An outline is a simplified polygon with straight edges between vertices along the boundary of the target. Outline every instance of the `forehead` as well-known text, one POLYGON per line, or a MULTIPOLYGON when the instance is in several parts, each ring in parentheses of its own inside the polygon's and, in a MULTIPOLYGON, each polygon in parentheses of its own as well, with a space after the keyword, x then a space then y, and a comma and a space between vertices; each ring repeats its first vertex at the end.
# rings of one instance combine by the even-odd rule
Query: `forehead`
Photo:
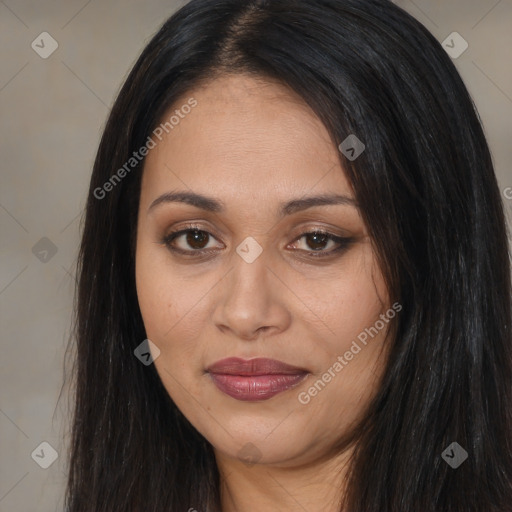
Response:
POLYGON ((142 190, 154 195, 170 188, 188 188, 206 193, 217 191, 225 197, 238 198, 242 191, 250 197, 268 201, 270 191, 281 193, 280 198, 287 198, 286 191, 292 187, 295 193, 326 192, 352 193, 341 167, 338 152, 323 124, 301 98, 284 85, 244 75, 226 75, 193 90, 175 102, 162 119, 167 120, 192 98, 198 103, 194 108, 183 110, 177 123, 168 133, 164 132, 162 138, 146 157, 142 190))

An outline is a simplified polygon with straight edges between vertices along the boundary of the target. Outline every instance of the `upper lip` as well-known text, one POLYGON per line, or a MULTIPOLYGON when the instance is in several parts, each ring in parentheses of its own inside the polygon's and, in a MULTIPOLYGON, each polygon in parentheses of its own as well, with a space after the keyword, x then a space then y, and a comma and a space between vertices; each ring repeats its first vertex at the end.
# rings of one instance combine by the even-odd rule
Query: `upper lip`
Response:
POLYGON ((255 358, 248 360, 234 357, 230 357, 216 362, 207 368, 207 372, 221 374, 251 376, 266 375, 277 374, 275 375, 294 374, 308 373, 305 369, 290 365, 278 360, 263 358, 255 358))

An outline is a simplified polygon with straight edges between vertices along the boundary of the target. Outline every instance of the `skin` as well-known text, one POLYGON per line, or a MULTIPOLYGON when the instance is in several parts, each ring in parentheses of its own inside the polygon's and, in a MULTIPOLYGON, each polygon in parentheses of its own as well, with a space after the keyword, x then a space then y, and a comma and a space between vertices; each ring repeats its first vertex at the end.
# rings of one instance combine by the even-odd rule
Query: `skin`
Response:
POLYGON ((350 448, 341 454, 332 449, 336 442, 350 431, 376 391, 385 361, 387 325, 307 404, 299 403, 298 394, 307 391, 351 346, 361 332, 373 325, 390 307, 386 287, 357 204, 321 205, 281 217, 277 213, 282 202, 307 196, 334 193, 355 198, 340 163, 338 151, 320 120, 298 96, 281 84, 243 75, 223 75, 175 102, 165 119, 193 96, 199 104, 147 154, 141 188, 136 255, 136 281, 139 302, 148 338, 161 350, 154 364, 169 395, 195 428, 213 445, 222 480, 221 497, 223 511, 283 510, 339 511, 350 448), (281 393, 266 401, 242 402, 220 392, 205 369, 214 362, 232 356, 244 358, 268 357, 309 370, 309 375, 299 386, 281 393), (224 202, 225 212, 208 212, 184 203, 162 203, 149 209, 155 198, 174 190, 201 193, 224 202), (210 250, 209 256, 187 256, 172 252, 162 241, 169 232, 189 228, 189 222, 210 234, 198 241, 184 234, 171 244, 187 251, 210 250), (320 259, 310 255, 319 250, 327 253, 339 246, 336 242, 303 236, 317 228, 353 240, 345 250, 320 259), (249 264, 235 250, 248 237, 253 237, 263 249, 258 258, 249 264), (254 457, 252 464, 240 459, 248 450, 254 457))

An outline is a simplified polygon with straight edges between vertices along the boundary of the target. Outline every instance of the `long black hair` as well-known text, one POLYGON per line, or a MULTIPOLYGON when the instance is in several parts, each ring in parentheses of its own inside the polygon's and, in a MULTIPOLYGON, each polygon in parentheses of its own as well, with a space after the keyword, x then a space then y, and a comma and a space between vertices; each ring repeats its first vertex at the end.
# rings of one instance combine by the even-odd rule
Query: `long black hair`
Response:
POLYGON ((73 348, 74 419, 72 423, 66 505, 67 512, 178 511, 220 512, 220 479, 212 448, 173 404, 154 367, 141 364, 132 351, 146 338, 135 287, 136 222, 144 158, 115 182, 111 178, 147 140, 168 109, 192 89, 226 73, 243 73, 279 81, 298 93, 324 123, 336 147, 353 133, 367 146, 356 161, 339 154, 369 233, 391 296, 402 305, 381 385, 355 432, 357 441, 348 474, 346 509, 351 512, 501 512, 512 509, 512 362, 510 266, 504 212, 491 158, 475 107, 451 60, 433 36, 415 19, 388 0, 192 0, 166 21, 140 55, 114 103, 99 146, 92 175, 78 263, 78 282, 73 348), (441 455, 454 441, 468 453, 468 458, 455 470, 441 455))

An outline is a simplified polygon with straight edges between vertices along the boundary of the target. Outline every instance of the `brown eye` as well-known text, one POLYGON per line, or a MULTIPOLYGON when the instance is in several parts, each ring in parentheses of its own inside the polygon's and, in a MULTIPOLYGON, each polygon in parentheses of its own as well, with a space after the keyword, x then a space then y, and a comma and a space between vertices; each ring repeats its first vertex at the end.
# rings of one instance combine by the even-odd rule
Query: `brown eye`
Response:
POLYGON ((169 234, 163 238, 162 243, 167 246, 171 250, 186 255, 190 255, 192 256, 207 252, 212 252, 207 247, 210 241, 214 240, 214 236, 206 231, 191 227, 191 228, 180 230, 169 234))
POLYGON ((191 247, 195 249, 203 249, 207 244, 209 238, 209 234, 203 231, 193 230, 195 231, 188 231, 186 237, 186 243, 191 247))
POLYGON ((304 235, 305 239, 306 237, 308 247, 314 250, 320 250, 325 248, 325 246, 330 240, 329 236, 323 233, 309 233, 304 235))
POLYGON ((304 239, 303 247, 296 248, 301 252, 309 253, 309 255, 316 258, 319 257, 326 257, 345 251, 354 242, 353 238, 340 237, 330 233, 321 231, 315 231, 311 232, 305 233, 296 239, 295 245, 301 245, 297 243, 304 239))
MULTIPOLYGON (((191 226, 187 228, 170 233, 163 238, 162 242, 170 251, 178 253, 185 256, 198 257, 213 253, 218 248, 212 247, 208 247, 209 243, 217 239, 210 233, 197 227, 191 226)), ((314 258, 334 256, 337 253, 343 253, 354 242, 353 238, 340 237, 330 233, 321 231, 314 231, 305 233, 298 237, 293 245, 296 245, 295 249, 314 258), (297 243, 302 240, 305 241, 301 244, 297 243)))

